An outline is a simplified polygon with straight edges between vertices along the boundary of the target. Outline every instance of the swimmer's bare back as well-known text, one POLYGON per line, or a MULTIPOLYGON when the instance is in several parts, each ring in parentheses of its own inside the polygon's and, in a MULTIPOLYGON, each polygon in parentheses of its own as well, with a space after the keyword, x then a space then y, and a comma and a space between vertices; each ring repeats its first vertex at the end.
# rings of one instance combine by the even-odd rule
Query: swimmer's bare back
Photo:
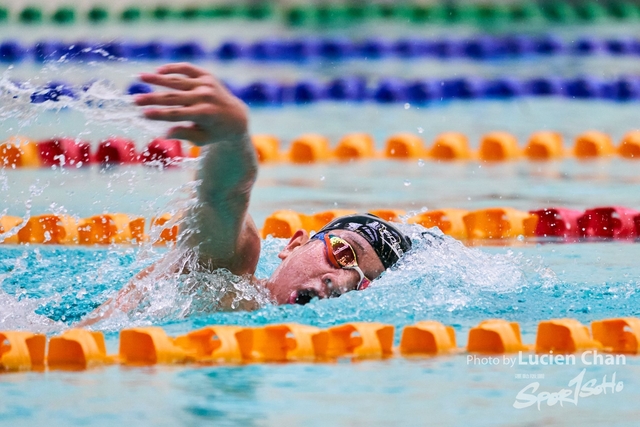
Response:
MULTIPOLYGON (((187 140, 203 148, 204 157, 196 179, 201 181, 197 191, 198 202, 187 214, 182 224, 183 229, 198 230, 198 233, 188 233, 183 242, 197 253, 199 263, 209 269, 224 268, 237 275, 254 275, 260 252, 260 237, 256 226, 248 212, 250 196, 257 174, 257 160, 248 133, 248 108, 208 71, 189 63, 177 63, 160 66, 154 73, 140 74, 141 81, 168 89, 135 96, 135 104, 145 107, 144 115, 147 119, 179 123, 168 131, 167 137, 187 140)), ((136 287, 136 283, 144 278, 155 267, 151 266, 140 273, 114 297, 81 322, 78 326, 87 326, 113 314, 115 309, 127 313, 136 307, 145 291, 136 287)))

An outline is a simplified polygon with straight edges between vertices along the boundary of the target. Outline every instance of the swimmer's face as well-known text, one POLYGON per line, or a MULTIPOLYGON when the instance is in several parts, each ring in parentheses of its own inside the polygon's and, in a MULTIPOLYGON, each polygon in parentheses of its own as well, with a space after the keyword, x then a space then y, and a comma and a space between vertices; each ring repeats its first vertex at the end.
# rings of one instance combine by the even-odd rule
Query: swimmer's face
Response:
MULTIPOLYGON (((327 257, 324 241, 314 239, 310 241, 308 233, 299 229, 279 255, 283 261, 268 280, 266 286, 275 300, 279 304, 305 304, 313 298, 324 298, 337 297, 344 293, 355 289, 360 280, 360 276, 356 270, 335 268, 327 257)), ((355 252, 359 266, 367 278, 376 279, 384 270, 384 266, 373 249, 365 239, 359 235, 350 231, 342 230, 332 230, 331 233, 344 239, 351 245, 355 252)))

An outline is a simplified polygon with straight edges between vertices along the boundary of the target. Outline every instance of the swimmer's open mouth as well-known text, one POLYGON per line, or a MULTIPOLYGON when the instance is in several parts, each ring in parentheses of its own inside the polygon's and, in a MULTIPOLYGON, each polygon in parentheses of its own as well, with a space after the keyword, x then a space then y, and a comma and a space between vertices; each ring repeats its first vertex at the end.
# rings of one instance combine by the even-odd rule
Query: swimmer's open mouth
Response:
POLYGON ((303 289, 292 292, 288 300, 288 303, 291 304, 305 305, 310 302, 313 298, 317 298, 318 296, 317 292, 311 289, 303 289))

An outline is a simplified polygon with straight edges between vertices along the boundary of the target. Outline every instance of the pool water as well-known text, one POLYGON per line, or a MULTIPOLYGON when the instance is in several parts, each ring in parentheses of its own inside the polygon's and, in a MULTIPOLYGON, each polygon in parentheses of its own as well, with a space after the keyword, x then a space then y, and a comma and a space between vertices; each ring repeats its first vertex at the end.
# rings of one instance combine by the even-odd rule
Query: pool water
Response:
MULTIPOLYGON (((146 368, 107 367, 83 372, 56 372, 3 375, 0 384, 3 398, 0 404, 0 420, 7 425, 30 425, 45 421, 51 425, 111 425, 125 421, 143 425, 197 425, 213 422, 222 425, 375 425, 458 425, 464 422, 473 425, 566 425, 567 418, 582 425, 634 425, 640 359, 628 355, 623 366, 588 366, 579 362, 574 366, 543 366, 475 365, 461 356, 318 364, 283 364, 203 367, 157 366, 146 368), (557 391, 565 387, 585 367, 587 379, 616 376, 625 386, 619 393, 584 398, 576 405, 532 407, 516 411, 512 406, 519 391, 533 380, 519 379, 516 375, 544 375, 542 390, 557 391)), ((412 258, 387 274, 366 292, 350 293, 336 300, 315 301, 305 306, 267 307, 248 313, 193 313, 185 319, 158 309, 149 315, 106 326, 108 348, 117 352, 117 328, 150 323, 163 326, 170 334, 180 334, 210 324, 259 325, 292 321, 325 327, 351 321, 380 321, 400 327, 422 319, 435 319, 454 326, 461 345, 470 327, 487 318, 503 318, 521 323, 524 343, 533 343, 538 320, 569 316, 586 323, 602 318, 639 315, 638 267, 639 245, 624 243, 605 243, 562 245, 535 245, 510 251, 502 248, 465 249, 451 241, 443 248, 417 249, 423 264, 412 258)), ((136 269, 133 251, 77 249, 43 247, 3 249, 0 265, 3 283, 1 322, 9 328, 57 330, 74 321, 123 285, 136 269), (57 320, 55 324, 43 321, 45 317, 57 320)), ((267 240, 262 270, 276 262, 274 254, 282 242, 267 240)))
MULTIPOLYGON (((142 425, 292 425, 387 426, 462 425, 485 426, 636 425, 640 375, 640 358, 627 356, 625 365, 608 366, 579 363, 567 366, 482 365, 460 356, 310 364, 255 364, 244 366, 157 366, 145 368, 109 367, 81 372, 20 373, 0 376, 0 425, 142 425), (584 370, 586 380, 623 382, 623 390, 579 399, 578 403, 514 409, 517 394, 534 380, 541 383, 540 391, 560 391, 584 370)), ((365 291, 299 306, 274 306, 248 291, 241 279, 231 283, 238 295, 256 301, 260 308, 254 311, 217 312, 214 298, 229 284, 228 278, 214 275, 205 279, 211 304, 202 304, 183 291, 186 277, 159 280, 139 310, 95 325, 105 332, 110 353, 117 352, 117 330, 138 325, 159 325, 175 336, 211 324, 261 325, 291 321, 323 327, 354 321, 376 321, 395 325, 397 345, 402 327, 429 318, 455 327, 459 345, 464 347, 469 329, 484 319, 499 318, 520 322, 524 343, 533 343, 538 321, 569 316, 586 324, 597 319, 640 315, 640 246, 631 242, 599 242, 557 245, 525 240, 506 247, 468 247, 435 231, 405 224, 416 249, 365 291)), ((308 213, 336 208, 349 209, 399 208, 409 212, 448 207, 471 209, 503 205, 523 210, 562 206, 578 209, 615 204, 640 209, 640 182, 635 161, 613 159, 584 162, 573 160, 544 163, 514 162, 498 164, 383 160, 301 166, 278 164, 262 165, 249 211, 260 225, 270 213, 284 207, 308 213)), ((609 133, 616 140, 636 126, 637 107, 633 104, 546 99, 510 101, 452 102, 420 107, 330 104, 251 110, 251 132, 277 134, 285 143, 303 132, 320 132, 335 141, 347 132, 370 132, 380 148, 391 133, 402 131, 419 133, 429 142, 441 131, 467 132, 474 147, 482 133, 494 130, 512 131, 523 143, 531 132, 547 128, 563 132, 566 147, 579 132, 594 128, 609 133)), ((57 333, 69 327, 114 294, 139 270, 167 255, 170 249, 152 246, 93 248, 37 246, 0 246, 0 330, 16 329, 57 333)), ((0 170, 0 214, 23 216, 52 212, 84 217, 104 212, 124 212, 148 217, 178 210, 187 200, 197 162, 189 161, 166 171, 139 166, 44 170, 0 170)), ((150 69, 154 64, 60 64, 39 66, 25 63, 7 70, 0 87, 12 78, 38 78, 37 83, 60 75, 78 85, 92 78, 112 80, 90 96, 102 101, 101 107, 76 100, 61 104, 34 105, 2 95, 0 137, 21 133, 37 139, 57 135, 80 136, 94 143, 111 134, 133 137, 140 148, 167 128, 144 120, 121 90, 140 71, 150 69)), ((283 65, 204 64, 224 77, 247 81, 263 73, 294 79, 309 72, 328 77, 367 69, 371 75, 434 75, 451 73, 488 75, 529 72, 523 64, 438 64, 426 61, 406 67, 391 63, 379 68, 357 63, 304 69, 283 65)), ((556 64, 554 72, 569 76, 587 67, 605 75, 616 59, 574 59, 556 64)), ((285 240, 265 239, 257 275, 266 278, 279 262, 277 255, 285 240)), ((149 28, 137 36, 151 38, 159 30, 149 28)), ((214 41, 234 28, 224 28, 208 39, 214 41)), ((252 34, 255 38, 270 32, 263 27, 252 34)), ((612 34, 625 29, 609 28, 600 32, 612 34)), ((536 63, 545 73, 545 62, 536 63)))

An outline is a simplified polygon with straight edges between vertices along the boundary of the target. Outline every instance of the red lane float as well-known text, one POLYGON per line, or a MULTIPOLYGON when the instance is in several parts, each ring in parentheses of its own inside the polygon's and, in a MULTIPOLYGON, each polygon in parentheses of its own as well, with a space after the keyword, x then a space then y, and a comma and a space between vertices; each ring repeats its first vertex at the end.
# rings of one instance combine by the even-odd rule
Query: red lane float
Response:
POLYGON ((167 139, 157 138, 152 141, 140 155, 141 162, 147 164, 159 164, 163 166, 169 166, 174 164, 183 158, 182 144, 180 140, 172 139, 167 139))
POLYGON ((113 137, 99 143, 95 157, 97 163, 104 164, 125 164, 136 163, 140 160, 136 151, 135 143, 129 139, 117 137, 113 137))
POLYGON ((79 167, 91 163, 90 145, 88 142, 67 138, 56 138, 38 142, 39 155, 43 166, 49 167, 54 166, 72 166, 79 167))
POLYGON ((529 212, 535 215, 539 218, 534 232, 534 236, 541 237, 577 238, 581 237, 580 231, 578 225, 578 219, 583 216, 583 212, 564 208, 548 208, 539 210, 529 212))
POLYGON ((591 237, 611 239, 630 239, 638 236, 636 228, 635 218, 638 216, 639 212, 635 210, 623 207, 615 206, 617 207, 600 207, 587 210, 578 220, 581 237, 591 237))

